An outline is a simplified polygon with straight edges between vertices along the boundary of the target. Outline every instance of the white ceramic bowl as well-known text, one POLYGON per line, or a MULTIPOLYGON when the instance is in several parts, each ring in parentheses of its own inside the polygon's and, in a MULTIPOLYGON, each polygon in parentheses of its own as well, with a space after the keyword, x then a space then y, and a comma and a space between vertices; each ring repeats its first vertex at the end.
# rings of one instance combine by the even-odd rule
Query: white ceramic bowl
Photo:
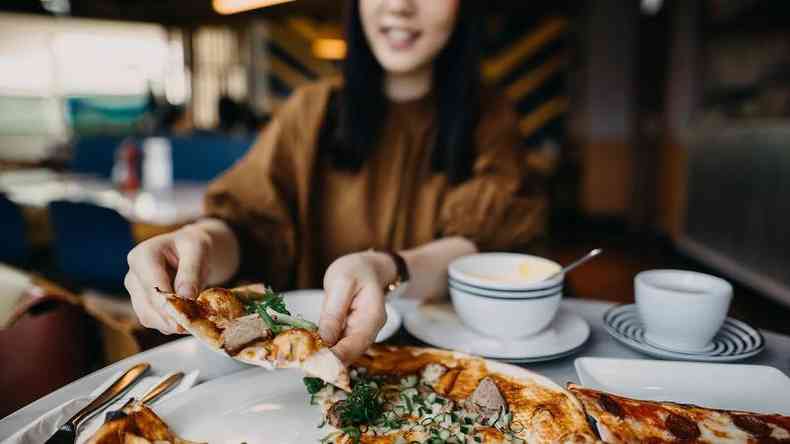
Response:
POLYGON ((636 301, 639 314, 645 326, 645 340, 657 346, 671 350, 687 352, 702 352, 710 348, 711 342, 726 318, 732 297, 732 286, 726 281, 718 277, 696 272, 680 270, 651 270, 637 274, 634 280, 636 301))
POLYGON ((562 297, 563 281, 562 277, 549 280, 510 279, 504 280, 490 279, 489 276, 516 276, 512 272, 525 263, 534 263, 549 270, 560 269, 559 265, 546 259, 534 256, 508 253, 484 253, 462 257, 450 264, 448 284, 451 298, 455 311, 466 326, 485 335, 505 339, 516 339, 525 337, 539 332, 549 325, 556 315, 562 297))
POLYGON ((557 263, 548 259, 532 255, 512 253, 481 253, 461 257, 455 260, 449 265, 448 271, 450 278, 469 285, 497 290, 515 290, 534 289, 544 287, 552 287, 562 282, 562 276, 549 280, 544 279, 551 274, 560 270, 561 266, 557 263), (536 272, 531 276, 523 276, 521 269, 525 265, 536 272))

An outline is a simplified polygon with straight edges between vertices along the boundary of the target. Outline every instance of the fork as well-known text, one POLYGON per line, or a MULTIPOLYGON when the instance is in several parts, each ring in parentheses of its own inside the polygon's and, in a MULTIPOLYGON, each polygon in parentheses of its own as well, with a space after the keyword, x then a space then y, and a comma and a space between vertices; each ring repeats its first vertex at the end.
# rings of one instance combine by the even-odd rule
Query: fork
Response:
MULTIPOLYGON (((180 383, 184 376, 184 372, 177 372, 167 377, 143 395, 139 402, 142 404, 148 404, 180 383)), ((108 411, 105 416, 105 423, 124 416, 125 414, 124 410, 135 401, 135 397, 131 397, 117 410, 108 411)))
POLYGON ((64 424, 47 440, 45 444, 75 444, 77 433, 77 429, 81 422, 108 404, 119 396, 138 381, 141 376, 150 369, 150 364, 146 363, 142 363, 134 366, 125 372, 105 390, 86 406, 78 412, 64 424))

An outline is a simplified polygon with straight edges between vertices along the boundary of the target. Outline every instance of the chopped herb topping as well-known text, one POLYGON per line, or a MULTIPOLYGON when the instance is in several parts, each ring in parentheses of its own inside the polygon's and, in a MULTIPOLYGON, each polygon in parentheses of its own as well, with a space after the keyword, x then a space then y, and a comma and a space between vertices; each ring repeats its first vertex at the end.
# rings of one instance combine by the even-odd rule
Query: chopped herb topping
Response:
POLYGON ((356 425, 363 424, 370 424, 377 420, 382 414, 382 404, 378 398, 379 393, 373 384, 361 381, 353 387, 351 392, 346 400, 342 405, 342 409, 339 413, 343 423, 356 425))
MULTIPOLYGON (((368 375, 366 370, 362 367, 350 369, 353 391, 341 400, 334 402, 332 408, 337 416, 337 431, 329 435, 338 437, 346 434, 348 443, 360 443, 362 436, 385 436, 393 432, 410 433, 424 443, 453 444, 465 444, 483 441, 483 432, 493 429, 502 434, 502 443, 507 444, 525 444, 518 436, 525 429, 524 425, 515 420, 505 405, 492 416, 487 417, 468 409, 468 404, 444 396, 436 392, 431 384, 418 375, 408 375, 394 380, 383 376, 368 375)), ((334 387, 321 385, 310 387, 305 377, 305 384, 308 390, 318 390, 327 386, 328 397, 338 393, 334 387)), ((395 439, 394 444, 411 444, 400 435, 395 439)), ((318 396, 325 396, 323 391, 318 396)))
POLYGON ((294 316, 288 311, 284 300, 282 296, 274 292, 271 288, 267 288, 265 293, 259 293, 251 292, 254 300, 245 305, 245 310, 248 314, 257 313, 263 322, 275 335, 291 328, 301 328, 314 331, 319 328, 313 323, 305 320, 298 316, 294 316))
POLYGON ((304 377, 303 382, 306 388, 308 393, 312 395, 317 393, 319 391, 325 386, 325 382, 319 378, 311 377, 304 377))

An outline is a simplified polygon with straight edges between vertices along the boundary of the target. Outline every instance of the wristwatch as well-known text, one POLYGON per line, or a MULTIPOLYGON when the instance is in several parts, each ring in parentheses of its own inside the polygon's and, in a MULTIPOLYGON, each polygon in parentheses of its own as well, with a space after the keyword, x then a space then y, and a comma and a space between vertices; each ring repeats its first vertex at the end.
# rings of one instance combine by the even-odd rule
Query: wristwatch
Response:
POLYGON ((400 254, 390 250, 380 251, 389 256, 393 261, 396 267, 396 278, 385 286, 385 290, 388 292, 392 292, 410 280, 410 275, 406 261, 400 254))

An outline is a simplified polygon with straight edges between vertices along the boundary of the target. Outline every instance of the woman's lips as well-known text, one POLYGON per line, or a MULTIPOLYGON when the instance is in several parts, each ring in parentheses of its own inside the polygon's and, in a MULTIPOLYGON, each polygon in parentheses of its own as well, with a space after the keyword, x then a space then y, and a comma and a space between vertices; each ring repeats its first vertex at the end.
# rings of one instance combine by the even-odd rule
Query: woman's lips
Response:
POLYGON ((397 51, 407 50, 414 46, 415 43, 420 36, 421 32, 405 28, 386 27, 381 29, 381 32, 390 48, 397 51))

